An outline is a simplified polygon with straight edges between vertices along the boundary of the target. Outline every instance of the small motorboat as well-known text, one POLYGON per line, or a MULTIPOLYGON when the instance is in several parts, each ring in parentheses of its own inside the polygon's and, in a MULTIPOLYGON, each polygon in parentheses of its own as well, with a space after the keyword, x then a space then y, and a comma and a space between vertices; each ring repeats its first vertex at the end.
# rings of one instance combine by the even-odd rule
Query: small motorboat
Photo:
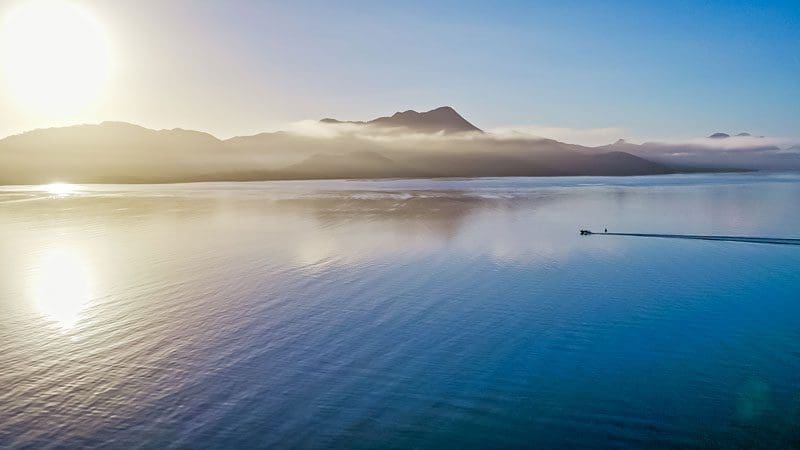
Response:
POLYGON ((591 231, 583 229, 580 230, 580 235, 591 235, 592 233, 591 231))

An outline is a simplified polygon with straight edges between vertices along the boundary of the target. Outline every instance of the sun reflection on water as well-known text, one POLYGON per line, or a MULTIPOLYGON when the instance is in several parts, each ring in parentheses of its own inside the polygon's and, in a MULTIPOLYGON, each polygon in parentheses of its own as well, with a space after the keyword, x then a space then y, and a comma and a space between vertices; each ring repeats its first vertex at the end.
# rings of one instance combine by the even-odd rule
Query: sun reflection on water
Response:
POLYGON ((78 186, 74 184, 57 182, 55 183, 51 183, 43 186, 43 190, 53 195, 60 196, 65 196, 73 193, 77 190, 78 186))
POLYGON ((34 269, 31 279, 31 288, 33 299, 39 311, 50 320, 56 322, 61 328, 68 329, 74 327, 80 319, 81 312, 85 309, 91 297, 92 280, 89 268, 81 254, 69 248, 54 248, 46 252, 34 269))

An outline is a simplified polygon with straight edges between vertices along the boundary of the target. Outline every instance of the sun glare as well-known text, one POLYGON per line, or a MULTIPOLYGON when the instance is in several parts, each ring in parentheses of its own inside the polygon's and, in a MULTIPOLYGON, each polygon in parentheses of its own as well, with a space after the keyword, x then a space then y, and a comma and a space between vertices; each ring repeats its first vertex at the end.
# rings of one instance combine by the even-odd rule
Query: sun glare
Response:
POLYGON ((97 21, 86 12, 66 0, 29 0, 10 12, 3 21, 0 30, 0 65, 7 88, 20 107, 37 114, 51 116, 77 112, 97 101, 101 94, 109 74, 109 45, 104 31, 97 21))
POLYGON ((77 190, 77 186, 73 184, 67 183, 52 183, 43 186, 43 190, 50 194, 58 196, 65 196, 71 194, 77 190))
POLYGON ((91 280, 87 266, 83 258, 70 248, 54 248, 44 254, 32 274, 31 285, 32 294, 37 307, 42 314, 63 328, 71 328, 78 322, 81 313, 88 303, 91 295, 91 280))

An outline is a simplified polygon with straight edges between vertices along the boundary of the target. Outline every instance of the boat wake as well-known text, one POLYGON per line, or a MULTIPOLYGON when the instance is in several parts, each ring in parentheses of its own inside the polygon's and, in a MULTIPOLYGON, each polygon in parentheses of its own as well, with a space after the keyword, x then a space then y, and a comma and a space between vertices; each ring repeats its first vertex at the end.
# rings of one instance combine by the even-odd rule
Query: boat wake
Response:
POLYGON ((726 241, 731 242, 739 242, 765 244, 786 245, 800 245, 800 238, 783 238, 761 237, 736 236, 700 235, 659 234, 636 233, 594 232, 586 230, 581 230, 581 235, 595 235, 618 236, 646 237, 655 238, 689 239, 694 240, 726 241))

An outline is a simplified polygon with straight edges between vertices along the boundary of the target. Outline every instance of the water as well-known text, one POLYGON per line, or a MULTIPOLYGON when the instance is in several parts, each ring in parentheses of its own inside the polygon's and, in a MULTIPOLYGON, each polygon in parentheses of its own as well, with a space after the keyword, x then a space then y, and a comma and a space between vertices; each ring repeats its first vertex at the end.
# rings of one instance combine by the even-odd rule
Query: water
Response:
POLYGON ((800 237, 800 176, 739 174, 654 177, 229 183, 152 186, 4 187, 0 196, 0 447, 275 447, 279 448, 636 447, 790 447, 800 445, 800 251, 797 246, 615 236, 578 236, 579 228, 640 233, 800 237))

